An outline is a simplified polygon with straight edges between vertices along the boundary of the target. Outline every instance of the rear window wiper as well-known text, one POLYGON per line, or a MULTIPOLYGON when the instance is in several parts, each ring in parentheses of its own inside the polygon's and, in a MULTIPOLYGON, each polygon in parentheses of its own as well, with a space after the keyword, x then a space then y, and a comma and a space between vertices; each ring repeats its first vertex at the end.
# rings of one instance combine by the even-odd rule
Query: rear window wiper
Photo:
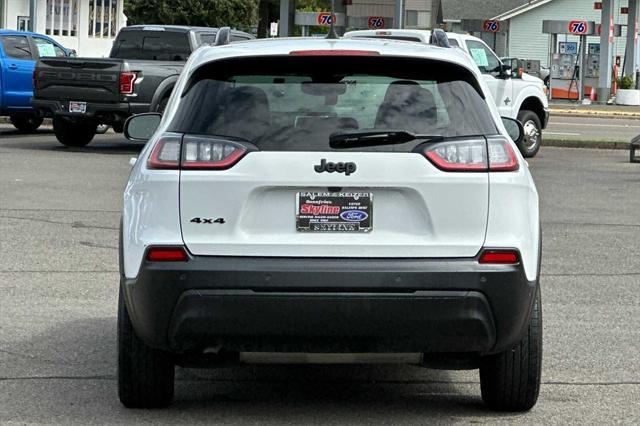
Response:
POLYGON ((358 131, 360 130, 332 134, 329 138, 329 144, 331 148, 340 149, 377 146, 382 145, 390 145, 401 144, 421 139, 439 139, 443 136, 435 135, 416 134, 405 130, 387 130, 376 130, 358 131))

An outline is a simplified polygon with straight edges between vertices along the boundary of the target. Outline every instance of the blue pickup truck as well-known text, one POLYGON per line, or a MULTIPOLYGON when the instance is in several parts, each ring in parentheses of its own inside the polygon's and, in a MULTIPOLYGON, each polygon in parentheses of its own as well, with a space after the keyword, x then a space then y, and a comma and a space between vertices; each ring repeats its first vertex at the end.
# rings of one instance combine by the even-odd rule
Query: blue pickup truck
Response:
POLYGON ((25 132, 35 131, 42 123, 43 119, 36 115, 31 104, 33 93, 33 72, 36 61, 42 57, 68 57, 76 55, 74 51, 65 48, 47 36, 30 32, 7 30, 0 30, 0 116, 9 116, 12 124, 19 130, 25 132))

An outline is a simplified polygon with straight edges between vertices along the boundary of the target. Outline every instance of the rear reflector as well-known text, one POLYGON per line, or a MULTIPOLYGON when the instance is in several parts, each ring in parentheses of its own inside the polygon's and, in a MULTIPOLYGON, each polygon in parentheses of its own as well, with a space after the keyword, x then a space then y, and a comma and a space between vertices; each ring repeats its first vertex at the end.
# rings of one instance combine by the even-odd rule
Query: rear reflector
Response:
POLYGON ((485 250, 481 255, 479 259, 479 264, 515 264, 519 262, 518 252, 514 250, 485 250))
POLYGON ((152 262, 183 262, 188 260, 188 256, 186 252, 183 247, 152 247, 148 250, 146 260, 152 262))
POLYGON ((377 51, 357 50, 311 50, 291 51, 289 54, 293 56, 378 56, 381 54, 377 51))
POLYGON ((119 77, 120 91, 121 94, 133 94, 134 83, 138 75, 134 72, 122 72, 119 77))

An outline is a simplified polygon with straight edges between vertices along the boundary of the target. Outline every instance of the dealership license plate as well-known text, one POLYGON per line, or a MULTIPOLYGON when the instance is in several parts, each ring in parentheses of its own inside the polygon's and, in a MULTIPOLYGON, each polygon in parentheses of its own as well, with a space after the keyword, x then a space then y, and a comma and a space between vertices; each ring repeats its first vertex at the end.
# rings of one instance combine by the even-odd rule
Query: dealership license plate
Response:
POLYGON ((372 228, 372 202, 373 194, 366 192, 298 192, 296 200, 296 230, 302 232, 370 232, 372 228))
POLYGON ((83 114, 86 113, 87 107, 87 103, 85 102, 84 102, 73 101, 69 102, 69 112, 72 113, 79 113, 83 114))

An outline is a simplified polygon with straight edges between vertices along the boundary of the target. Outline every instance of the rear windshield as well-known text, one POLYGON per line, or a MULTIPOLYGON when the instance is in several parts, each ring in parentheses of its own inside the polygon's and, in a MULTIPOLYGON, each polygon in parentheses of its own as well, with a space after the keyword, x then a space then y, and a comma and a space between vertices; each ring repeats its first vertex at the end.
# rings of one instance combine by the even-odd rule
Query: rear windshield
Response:
MULTIPOLYGON (((330 134, 364 130, 404 130, 419 134, 448 137, 497 134, 496 127, 473 74, 461 67, 446 62, 382 57, 287 57, 236 59, 215 62, 196 71, 183 95, 180 107, 170 126, 171 131, 241 139, 255 144, 259 149, 267 151, 328 151, 330 134)), ((407 150, 407 146, 385 146, 366 150, 407 150)))
POLYGON ((110 57, 120 59, 156 60, 161 61, 186 61, 191 51, 188 34, 187 32, 155 31, 138 30, 134 31, 121 31, 115 41, 110 57))

